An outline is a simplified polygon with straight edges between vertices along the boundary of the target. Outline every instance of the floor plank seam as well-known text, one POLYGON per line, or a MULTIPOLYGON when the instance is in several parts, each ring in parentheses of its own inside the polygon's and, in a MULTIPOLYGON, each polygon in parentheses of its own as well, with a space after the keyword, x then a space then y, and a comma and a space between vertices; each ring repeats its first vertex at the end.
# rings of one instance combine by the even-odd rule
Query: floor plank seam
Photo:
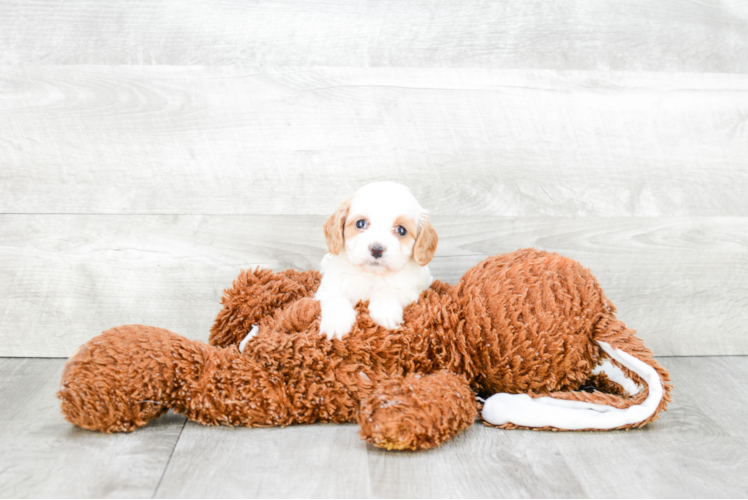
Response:
POLYGON ((181 438, 181 436, 188 420, 185 418, 181 429, 172 449, 168 459, 164 467, 163 471, 151 498, 156 498, 159 489, 165 475, 167 471, 175 450, 181 438))

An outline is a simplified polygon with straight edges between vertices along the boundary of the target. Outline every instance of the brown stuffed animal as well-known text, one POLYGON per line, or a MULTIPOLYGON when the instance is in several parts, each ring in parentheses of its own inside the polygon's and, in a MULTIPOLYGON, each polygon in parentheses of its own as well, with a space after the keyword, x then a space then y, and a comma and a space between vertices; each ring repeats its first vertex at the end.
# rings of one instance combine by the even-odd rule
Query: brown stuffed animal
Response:
POLYGON ((489 258, 468 271, 455 287, 437 281, 405 310, 403 326, 389 331, 371 322, 366 303, 358 303, 358 320, 347 337, 329 340, 319 332, 319 303, 312 298, 321 278, 317 272, 255 270, 242 273, 223 297, 223 307, 211 331, 210 346, 161 329, 136 325, 113 328, 78 348, 66 365, 58 395, 66 419, 83 428, 105 432, 132 431, 170 409, 207 425, 277 426, 323 422, 359 422, 363 439, 386 449, 426 449, 439 445, 474 423, 482 396, 490 396, 481 409, 484 422, 504 428, 529 427, 539 429, 603 429, 641 427, 656 418, 670 400, 669 376, 644 345, 614 314, 615 310, 590 272, 574 261, 555 254, 530 249, 489 258))

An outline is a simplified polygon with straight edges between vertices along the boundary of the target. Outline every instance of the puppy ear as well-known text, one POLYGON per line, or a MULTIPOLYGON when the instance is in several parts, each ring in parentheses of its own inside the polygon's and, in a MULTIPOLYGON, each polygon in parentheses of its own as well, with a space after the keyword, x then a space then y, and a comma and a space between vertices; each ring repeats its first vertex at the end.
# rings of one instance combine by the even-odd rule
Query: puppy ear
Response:
POLYGON ((413 256, 417 264, 423 266, 429 263, 433 258, 438 242, 438 236, 428 219, 424 219, 414 245, 413 256))
POLYGON ((345 223, 351 203, 351 197, 342 203, 338 208, 326 221, 323 226, 327 244, 329 251, 334 255, 338 255, 344 244, 344 231, 345 223))

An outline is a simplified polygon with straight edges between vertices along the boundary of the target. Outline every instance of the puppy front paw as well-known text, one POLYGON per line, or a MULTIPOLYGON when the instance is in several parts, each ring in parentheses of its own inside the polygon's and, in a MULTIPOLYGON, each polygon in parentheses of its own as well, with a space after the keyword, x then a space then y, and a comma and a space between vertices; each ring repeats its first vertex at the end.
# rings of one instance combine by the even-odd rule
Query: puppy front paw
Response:
POLYGON ((337 338, 342 338, 343 335, 349 333, 357 318, 357 312, 349 305, 346 307, 342 306, 332 307, 323 307, 322 310, 320 325, 320 332, 326 335, 328 339, 337 338))
POLYGON ((399 302, 393 297, 385 298, 373 298, 369 304, 369 314, 374 323, 387 329, 397 329, 403 322, 403 309, 399 302))

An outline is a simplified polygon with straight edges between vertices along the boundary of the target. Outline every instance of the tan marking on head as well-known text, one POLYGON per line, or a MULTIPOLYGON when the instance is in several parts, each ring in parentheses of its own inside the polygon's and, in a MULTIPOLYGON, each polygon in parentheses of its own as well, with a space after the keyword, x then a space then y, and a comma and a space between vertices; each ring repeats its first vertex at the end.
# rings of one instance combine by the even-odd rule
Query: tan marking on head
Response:
POLYGON ((369 220, 365 217, 360 215, 357 215, 348 217, 347 221, 344 226, 344 235, 345 239, 350 239, 364 231, 356 227, 356 222, 362 219, 366 220, 368 225, 369 220))
POLYGON ((414 220, 409 217, 401 215, 395 219, 392 230, 398 238, 403 246, 412 247, 417 235, 417 226, 414 220), (397 232, 398 226, 402 226, 406 229, 407 233, 405 236, 400 236, 397 232))
POLYGON ((413 251, 413 256, 415 260, 419 265, 423 266, 432 260, 438 243, 438 236, 435 230, 427 218, 424 218, 421 228, 416 239, 413 251))
POLYGON ((344 234, 344 228, 352 198, 343 201, 338 208, 326 221, 323 226, 324 233, 329 251, 334 255, 338 255, 344 244, 345 235, 344 234))

